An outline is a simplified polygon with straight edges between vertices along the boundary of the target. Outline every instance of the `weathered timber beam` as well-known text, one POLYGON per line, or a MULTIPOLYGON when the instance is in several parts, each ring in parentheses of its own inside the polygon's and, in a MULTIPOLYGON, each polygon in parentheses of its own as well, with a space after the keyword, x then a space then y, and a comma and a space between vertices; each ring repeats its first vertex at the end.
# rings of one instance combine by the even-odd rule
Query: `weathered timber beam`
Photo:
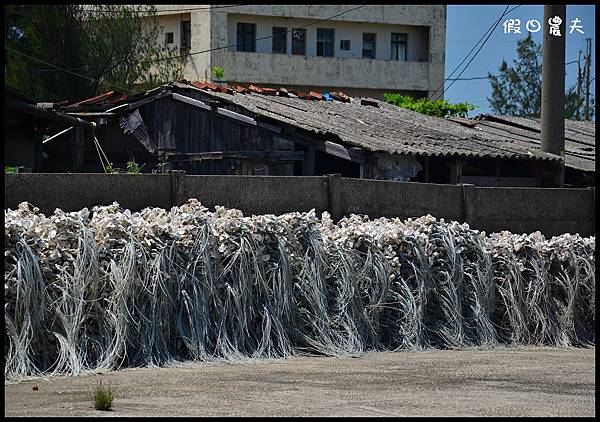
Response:
POLYGON ((257 124, 257 126, 265 129, 268 130, 277 134, 281 134, 282 131, 280 127, 273 125, 272 124, 260 121, 258 121, 257 124))
POLYGON ((329 141, 325 141, 322 145, 316 145, 316 149, 341 158, 362 164, 364 163, 364 156, 354 150, 335 143, 329 141))
POLYGON ((176 93, 172 93, 173 99, 198 107, 205 110, 215 112, 220 115, 234 119, 245 123, 251 125, 256 126, 257 122, 253 118, 222 108, 216 107, 214 108, 206 104, 202 101, 195 99, 176 93))
POLYGON ((256 120, 252 118, 239 113, 234 112, 223 108, 217 108, 217 113, 234 119, 240 121, 242 121, 246 123, 251 125, 256 126, 257 124, 256 120))
MULTIPOLYGON (((136 102, 127 105, 126 104, 128 110, 132 110, 140 107, 141 106, 154 101, 170 96, 172 94, 168 91, 164 92, 162 92, 156 95, 150 96, 152 97, 145 98, 136 102)), ((126 106, 122 105, 111 109, 108 111, 113 111, 120 110, 121 107, 126 106)))
POLYGON ((172 97, 175 100, 189 104, 205 110, 210 111, 212 110, 212 108, 203 102, 199 100, 188 97, 180 94, 175 93, 171 93, 172 97))
POLYGON ((5 109, 9 112, 23 113, 49 122, 53 122, 65 125, 79 127, 85 127, 92 130, 95 130, 95 123, 65 114, 59 112, 49 111, 28 103, 7 98, 5 101, 5 109))
POLYGON ((286 139, 309 147, 313 147, 315 151, 325 152, 325 153, 361 164, 365 163, 365 151, 359 148, 350 148, 330 141, 326 141, 310 138, 297 132, 296 128, 296 130, 292 132, 287 132, 282 136, 286 139))
POLYGON ((174 153, 166 154, 169 161, 194 161, 215 160, 219 160, 227 158, 254 159, 265 159, 285 161, 301 161, 305 159, 305 153, 301 151, 233 151, 223 152, 219 151, 217 152, 185 153, 178 154, 174 153))

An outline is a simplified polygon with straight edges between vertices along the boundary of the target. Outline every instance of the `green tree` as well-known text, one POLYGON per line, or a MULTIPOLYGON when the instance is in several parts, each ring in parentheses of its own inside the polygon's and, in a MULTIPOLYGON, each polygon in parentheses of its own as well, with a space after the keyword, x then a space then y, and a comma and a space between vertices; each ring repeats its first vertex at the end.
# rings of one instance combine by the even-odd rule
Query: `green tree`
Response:
POLYGON ((148 89, 169 81, 181 79, 185 59, 160 60, 178 55, 178 51, 165 48, 159 44, 162 28, 158 25, 155 7, 144 5, 86 5, 59 4, 55 5, 5 5, 5 77, 6 83, 20 90, 33 99, 39 101, 44 100, 57 101, 66 99, 72 101, 93 96, 108 90, 129 91, 148 89), (81 75, 87 78, 53 68, 50 64, 81 75), (49 64, 45 64, 19 54, 20 52, 49 64))
MULTIPOLYGON (((492 112, 496 114, 526 117, 539 117, 541 112, 542 58, 542 46, 535 42, 530 34, 525 38, 519 40, 517 46, 517 59, 513 61, 513 67, 509 66, 504 59, 500 66, 498 75, 488 74, 492 88, 492 96, 488 99, 492 112)), ((577 95, 577 86, 567 89, 565 96, 565 118, 572 119, 581 119, 583 115, 584 100, 583 94, 577 95)), ((594 107, 594 98, 590 102, 590 114, 593 119, 594 107)))

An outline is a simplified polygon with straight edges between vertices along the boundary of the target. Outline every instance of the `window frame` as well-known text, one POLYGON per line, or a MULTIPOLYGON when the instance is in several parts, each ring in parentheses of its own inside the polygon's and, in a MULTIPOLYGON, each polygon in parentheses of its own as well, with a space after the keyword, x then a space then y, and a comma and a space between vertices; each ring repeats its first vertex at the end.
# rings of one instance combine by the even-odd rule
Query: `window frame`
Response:
POLYGON ((371 33, 363 32, 362 37, 362 58, 373 59, 377 58, 376 57, 376 53, 377 35, 376 33, 371 33), (365 56, 365 35, 373 36, 372 41, 372 43, 371 56, 365 56))
POLYGON ((335 57, 335 28, 317 28, 317 33, 316 56, 321 57, 335 57), (331 55, 326 55, 326 47, 329 45, 331 48, 331 55), (329 40, 324 34, 331 34, 331 38, 329 40), (321 54, 319 54, 319 48, 321 45, 321 54))
POLYGON ((256 23, 244 22, 237 22, 236 29, 236 52, 256 52, 256 23), (251 36, 252 42, 248 42, 246 38, 249 34, 251 36), (240 34, 242 34, 243 39, 240 39, 240 34), (251 31, 247 30, 251 27, 251 31))
POLYGON ((408 33, 391 33, 390 44, 390 60, 401 61, 407 61, 407 55, 408 33), (404 46, 404 57, 402 58, 399 57, 399 46, 403 44, 404 46), (399 40, 401 34, 404 38, 403 40, 399 40), (394 36, 396 36, 396 40, 394 40, 394 36), (394 52, 395 54, 396 57, 394 57, 394 52), (395 50, 394 48, 395 45, 395 50))
POLYGON ((165 45, 174 44, 174 33, 172 32, 166 32, 165 35, 165 45))
POLYGON ((287 27, 278 27, 274 26, 272 29, 272 54, 287 54, 287 35, 288 31, 287 27), (278 41, 282 41, 283 51, 276 51, 276 45, 277 37, 283 35, 283 37, 278 41), (280 34, 275 35, 277 30, 280 34))
POLYGON ((291 55, 306 55, 306 28, 292 28, 291 49, 291 55), (302 33, 302 40, 300 45, 299 42, 295 37, 295 33, 302 33), (302 52, 298 52, 297 47, 301 45, 302 52))
POLYGON ((340 40, 340 45, 339 50, 342 51, 351 51, 351 40, 347 39, 344 39, 340 40), (347 43, 347 48, 344 48, 344 44, 342 43, 347 43))
POLYGON ((191 48, 191 20, 182 20, 180 26, 180 52, 184 54, 188 54, 191 48))

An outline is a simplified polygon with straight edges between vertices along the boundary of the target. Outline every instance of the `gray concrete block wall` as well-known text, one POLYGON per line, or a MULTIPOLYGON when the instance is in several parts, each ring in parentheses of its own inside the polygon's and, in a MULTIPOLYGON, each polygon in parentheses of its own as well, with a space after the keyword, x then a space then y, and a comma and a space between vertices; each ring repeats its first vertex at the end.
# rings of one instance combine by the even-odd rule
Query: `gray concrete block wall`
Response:
POLYGON ((123 207, 135 210, 140 210, 149 206, 170 208, 171 202, 171 179, 169 175, 141 174, 137 175, 95 174, 29 173, 31 174, 5 174, 5 203, 3 207, 15 209, 20 202, 27 201, 38 207, 44 214, 50 214, 57 208, 67 211, 79 210, 85 207, 91 208, 96 205, 109 205, 116 201, 123 207))
POLYGON ((20 202, 27 201, 37 206, 46 214, 52 213, 56 207, 70 211, 118 202, 122 207, 135 211, 151 206, 165 208, 185 203, 189 198, 196 198, 211 210, 216 205, 240 209, 246 214, 280 214, 293 211, 308 211, 313 208, 319 213, 328 210, 334 219, 353 213, 366 214, 372 218, 383 217, 417 217, 430 214, 437 218, 467 222, 473 228, 490 232, 506 230, 516 233, 530 233, 538 230, 547 236, 570 232, 587 236, 595 233, 595 189, 491 188, 353 179, 334 176, 299 177, 267 176, 188 176, 180 174, 160 175, 50 174, 5 174, 5 208, 15 208, 20 202))
POLYGON ((339 189, 342 205, 342 212, 347 215, 351 213, 362 214, 369 214, 372 218, 383 217, 399 217, 403 218, 418 217, 429 214, 439 218, 460 220, 462 212, 461 205, 461 187, 454 185, 428 184, 419 184, 407 182, 399 182, 355 179, 349 178, 341 178, 339 189))
POLYGON ((213 209, 217 205, 239 209, 248 214, 265 214, 270 213, 278 215, 288 212, 299 211, 308 211, 314 208, 319 214, 328 208, 327 187, 327 177, 262 176, 201 176, 192 175, 182 177, 176 197, 176 205, 184 204, 189 198, 197 198, 203 205, 213 209))
POLYGON ((548 236, 566 233, 578 233, 582 235, 590 235, 594 233, 595 198, 593 189, 543 188, 517 188, 464 186, 465 194, 464 200, 466 220, 471 226, 488 232, 506 230, 516 233, 528 233, 538 230, 548 236))

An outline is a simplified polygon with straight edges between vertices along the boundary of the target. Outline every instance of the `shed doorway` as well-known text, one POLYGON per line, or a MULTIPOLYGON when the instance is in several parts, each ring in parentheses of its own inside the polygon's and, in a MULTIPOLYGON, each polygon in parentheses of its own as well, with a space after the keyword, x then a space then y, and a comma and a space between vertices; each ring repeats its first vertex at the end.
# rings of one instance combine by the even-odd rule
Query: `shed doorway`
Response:
POLYGON ((360 164, 344 159, 319 151, 315 151, 315 175, 319 176, 329 174, 335 174, 339 173, 343 177, 360 178, 360 164))

